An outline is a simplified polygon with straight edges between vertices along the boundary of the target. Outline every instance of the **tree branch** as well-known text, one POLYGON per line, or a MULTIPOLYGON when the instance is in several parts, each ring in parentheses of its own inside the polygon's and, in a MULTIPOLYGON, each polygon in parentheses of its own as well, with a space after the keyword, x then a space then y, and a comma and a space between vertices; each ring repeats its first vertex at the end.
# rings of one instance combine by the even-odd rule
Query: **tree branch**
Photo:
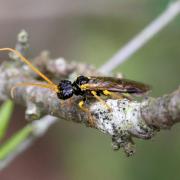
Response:
MULTIPOLYGON (((112 108, 112 112, 110 112, 100 103, 92 99, 88 100, 86 106, 90 109, 91 115, 95 123, 95 128, 111 136, 113 141, 113 148, 118 150, 121 146, 128 156, 134 153, 132 137, 135 137, 143 139, 150 139, 159 128, 168 128, 180 120, 180 88, 172 94, 157 98, 150 98, 141 102, 131 101, 125 99, 119 100, 109 99, 105 102, 112 108)), ((88 126, 90 116, 78 107, 78 103, 82 97, 73 96, 70 100, 65 101, 57 99, 57 95, 50 90, 36 87, 32 87, 20 87, 16 89, 14 96, 14 101, 27 107, 26 112, 26 118, 30 120, 35 120, 47 115, 51 115, 66 120, 81 123, 88 126)), ((0 98, 4 97, 9 98, 11 88, 18 83, 23 82, 39 82, 31 79, 27 75, 23 68, 19 69, 13 66, 10 68, 6 63, 0 67, 0 79, 1 83, 0 92, 0 98)))
POLYGON ((147 102, 146 100, 143 104, 141 112, 143 118, 147 124, 148 125, 155 127, 159 129, 169 129, 171 126, 180 121, 180 86, 178 89, 171 94, 162 96, 163 97, 155 98, 149 98, 147 102))

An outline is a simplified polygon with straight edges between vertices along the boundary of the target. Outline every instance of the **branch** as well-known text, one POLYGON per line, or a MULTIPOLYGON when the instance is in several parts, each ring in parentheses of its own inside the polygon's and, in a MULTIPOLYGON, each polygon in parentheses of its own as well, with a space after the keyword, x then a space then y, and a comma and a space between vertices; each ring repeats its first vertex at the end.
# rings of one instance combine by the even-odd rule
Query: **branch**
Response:
POLYGON ((142 103, 142 108, 141 113, 143 118, 147 124, 148 125, 155 127, 159 129, 169 129, 171 126, 180 121, 180 86, 178 89, 171 94, 167 95, 162 96, 164 97, 154 98, 150 98, 146 101, 142 103))
MULTIPOLYGON (((112 108, 112 112, 110 112, 100 103, 91 99, 87 103, 86 105, 90 110, 91 115, 95 123, 94 129, 95 128, 111 136, 113 143, 113 148, 118 150, 121 146, 128 156, 134 153, 132 137, 135 137, 143 139, 148 139, 152 137, 156 131, 164 127, 168 128, 180 120, 180 89, 171 94, 158 98, 150 98, 141 102, 131 101, 125 99, 119 100, 109 99, 105 102, 112 108)), ((57 95, 50 90, 36 87, 20 87, 16 89, 14 100, 15 102, 23 105, 26 107, 26 119, 33 120, 39 119, 46 115, 51 115, 61 119, 83 124, 87 126, 90 118, 89 114, 84 112, 78 107, 78 103, 81 99, 81 97, 74 96, 69 100, 65 101, 57 99, 57 95)), ((1 97, 9 98, 11 88, 16 84, 24 81, 27 82, 38 82, 25 75, 24 69, 17 69, 17 67, 7 67, 6 64, 0 68, 0 76, 1 84, 0 91, 1 97)))
POLYGON ((173 2, 167 7, 168 8, 164 11, 163 11, 161 15, 152 22, 146 27, 137 35, 122 48, 110 59, 100 68, 100 72, 107 74, 111 72, 117 67, 125 61, 135 53, 142 47, 150 40, 161 30, 171 22, 180 12, 180 1, 178 0, 173 2))

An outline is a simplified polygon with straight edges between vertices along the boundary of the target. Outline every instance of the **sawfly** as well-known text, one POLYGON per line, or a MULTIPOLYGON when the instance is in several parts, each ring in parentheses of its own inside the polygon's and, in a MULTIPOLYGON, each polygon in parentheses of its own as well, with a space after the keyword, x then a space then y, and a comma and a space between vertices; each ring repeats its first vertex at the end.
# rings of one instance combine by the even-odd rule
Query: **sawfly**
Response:
POLYGON ((84 104, 88 97, 93 97, 100 101, 107 109, 111 109, 101 97, 102 96, 104 96, 108 98, 113 98, 117 99, 122 98, 129 98, 128 94, 129 95, 142 95, 150 90, 150 87, 146 84, 130 80, 121 78, 109 77, 98 77, 94 76, 90 77, 84 76, 82 75, 77 77, 75 81, 72 82, 68 80, 60 80, 58 84, 56 84, 53 82, 45 75, 41 72, 28 60, 20 53, 16 50, 11 48, 1 48, 0 51, 10 51, 14 53, 25 63, 37 74, 43 79, 47 82, 46 84, 25 82, 19 83, 14 86, 11 91, 12 97, 14 89, 20 86, 33 86, 50 89, 51 90, 56 93, 58 98, 62 100, 66 100, 70 98, 74 95, 83 97, 82 98, 82 100, 78 104, 81 109, 86 112, 89 112, 88 108, 84 108, 84 104))

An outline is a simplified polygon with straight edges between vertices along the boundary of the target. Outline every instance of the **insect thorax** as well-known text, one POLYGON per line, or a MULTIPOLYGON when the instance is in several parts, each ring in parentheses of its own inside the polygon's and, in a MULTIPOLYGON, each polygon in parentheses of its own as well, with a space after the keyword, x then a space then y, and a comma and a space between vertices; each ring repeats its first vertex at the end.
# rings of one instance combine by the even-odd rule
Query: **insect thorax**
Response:
POLYGON ((79 95, 83 96, 86 92, 85 91, 81 89, 81 85, 85 84, 89 82, 89 79, 87 77, 83 76, 81 76, 77 77, 77 78, 73 83, 73 87, 74 93, 75 95, 79 95))

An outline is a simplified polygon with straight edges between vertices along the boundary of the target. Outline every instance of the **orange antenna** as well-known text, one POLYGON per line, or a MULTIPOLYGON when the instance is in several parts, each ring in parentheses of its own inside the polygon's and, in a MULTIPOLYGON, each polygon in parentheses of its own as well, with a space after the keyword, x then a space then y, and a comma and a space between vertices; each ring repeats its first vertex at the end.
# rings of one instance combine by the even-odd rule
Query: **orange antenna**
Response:
POLYGON ((34 67, 32 63, 30 63, 30 61, 26 59, 23 55, 16 50, 11 48, 0 48, 0 51, 9 51, 14 53, 25 63, 36 73, 40 76, 46 81, 50 84, 54 86, 56 86, 50 79, 41 72, 35 67, 34 67))
POLYGON ((14 98, 14 91, 17 87, 22 86, 20 87, 29 86, 34 86, 44 88, 51 89, 51 90, 56 92, 56 93, 60 91, 58 90, 57 86, 52 85, 50 84, 46 84, 32 83, 28 83, 24 82, 22 83, 18 83, 14 86, 11 88, 11 97, 14 98))

